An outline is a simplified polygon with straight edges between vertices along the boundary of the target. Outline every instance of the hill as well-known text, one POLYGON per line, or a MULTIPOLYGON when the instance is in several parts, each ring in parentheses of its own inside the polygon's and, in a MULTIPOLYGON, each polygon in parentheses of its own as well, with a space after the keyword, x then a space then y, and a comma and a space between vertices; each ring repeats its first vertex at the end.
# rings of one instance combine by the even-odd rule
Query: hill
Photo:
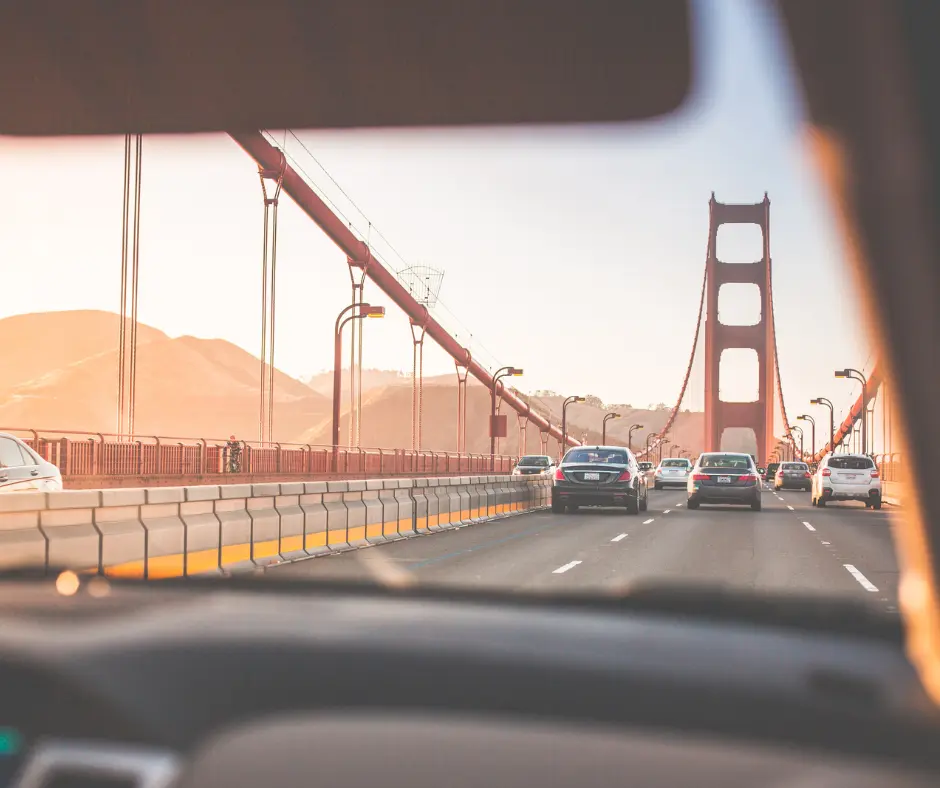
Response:
MULTIPOLYGON (((118 315, 101 312, 64 312, 21 316, 0 321, 0 337, 22 336, 17 332, 27 330, 45 338, 31 360, 14 356, 14 363, 4 367, 4 389, 0 396, 0 425, 111 433, 116 429, 118 315)), ((258 436, 260 360, 225 340, 182 337, 173 339, 145 325, 138 325, 136 432, 142 435, 223 438, 233 433, 248 440, 258 436)), ((278 371, 275 376, 275 439, 288 442, 328 415, 331 401, 294 379, 278 371)))

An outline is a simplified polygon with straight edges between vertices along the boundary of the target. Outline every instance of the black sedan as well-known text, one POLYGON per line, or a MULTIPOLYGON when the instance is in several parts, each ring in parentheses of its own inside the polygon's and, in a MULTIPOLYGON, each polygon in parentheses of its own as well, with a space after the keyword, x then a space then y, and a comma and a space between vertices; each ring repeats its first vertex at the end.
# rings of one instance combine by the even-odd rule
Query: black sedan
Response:
POLYGON ((570 449, 556 470, 553 478, 552 501, 552 512, 576 511, 579 506, 600 506, 623 507, 627 514, 636 514, 648 508, 648 490, 645 475, 640 472, 638 464, 632 453, 623 447, 595 446, 570 449))
POLYGON ((698 509, 701 503, 712 504, 731 504, 748 505, 755 511, 761 511, 761 484, 756 465, 750 455, 724 452, 703 453, 693 467, 687 486, 688 494, 687 509, 698 509))

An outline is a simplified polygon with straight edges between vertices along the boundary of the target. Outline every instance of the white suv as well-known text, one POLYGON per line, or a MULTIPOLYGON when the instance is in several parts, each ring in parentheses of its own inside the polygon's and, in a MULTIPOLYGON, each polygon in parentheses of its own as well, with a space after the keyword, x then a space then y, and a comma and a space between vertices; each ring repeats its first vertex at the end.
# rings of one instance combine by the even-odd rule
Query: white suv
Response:
POLYGON ((654 489, 659 490, 667 486, 674 485, 685 487, 687 483, 692 467, 691 461, 685 458, 664 458, 654 472, 654 489))
POLYGON ((856 454, 829 454, 821 460, 812 481, 812 502, 814 506, 823 507, 830 501, 847 500, 857 500, 874 509, 880 509, 882 504, 882 487, 880 475, 875 463, 870 456, 856 454))

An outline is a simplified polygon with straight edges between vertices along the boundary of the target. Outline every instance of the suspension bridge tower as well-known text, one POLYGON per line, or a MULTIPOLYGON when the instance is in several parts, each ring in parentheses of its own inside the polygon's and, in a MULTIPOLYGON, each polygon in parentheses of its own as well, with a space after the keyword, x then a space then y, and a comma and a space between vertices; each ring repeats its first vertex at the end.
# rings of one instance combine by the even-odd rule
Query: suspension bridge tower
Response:
POLYGON ((756 435, 758 462, 764 465, 774 448, 774 388, 776 363, 771 282, 771 266, 769 236, 769 199, 765 192, 764 201, 754 204, 719 204, 712 193, 709 205, 709 233, 706 266, 705 375, 705 451, 719 451, 723 432, 730 428, 750 428, 756 435), (720 359, 723 351, 738 348, 755 350, 757 356, 759 381, 757 401, 749 402, 724 401, 720 399, 720 359), (723 224, 758 224, 762 234, 761 259, 748 263, 730 263, 719 260, 716 253, 716 243, 719 227, 723 224), (718 315, 719 291, 724 284, 754 284, 760 290, 760 320, 755 325, 733 325, 721 323, 718 315))

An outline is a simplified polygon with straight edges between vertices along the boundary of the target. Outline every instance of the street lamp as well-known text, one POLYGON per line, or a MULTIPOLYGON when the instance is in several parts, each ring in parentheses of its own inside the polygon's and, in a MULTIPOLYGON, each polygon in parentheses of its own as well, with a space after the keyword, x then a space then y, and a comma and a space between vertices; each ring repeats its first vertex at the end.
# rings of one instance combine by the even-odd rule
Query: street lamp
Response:
POLYGON ((602 426, 602 445, 606 445, 606 425, 609 420, 617 418, 621 418, 621 414, 617 413, 609 413, 604 416, 602 426))
POLYGON ((575 402, 585 402, 585 397, 574 395, 576 396, 571 396, 564 400, 562 410, 562 448, 561 446, 562 455, 567 449, 567 433, 566 410, 569 405, 575 402))
POLYGON ((835 431, 834 426, 834 407, 831 401, 823 397, 819 397, 810 400, 810 404, 827 406, 830 413, 830 436, 829 447, 830 453, 834 453, 834 435, 835 431))
POLYGON ((679 456, 680 452, 675 451, 681 449, 681 447, 677 444, 672 444, 671 448, 670 449, 670 455, 672 455, 679 456))
POLYGON ((791 425, 790 427, 791 433, 794 429, 798 431, 800 436, 800 461, 803 461, 804 455, 804 434, 802 428, 798 425, 791 425))
POLYGON ((634 431, 638 429, 641 429, 645 426, 641 424, 634 424, 629 427, 628 433, 628 448, 632 454, 632 435, 634 431))
POLYGON ((836 378, 845 378, 859 381, 862 385, 862 407, 861 411, 862 423, 861 434, 862 454, 868 455, 867 430, 867 407, 868 403, 867 390, 867 380, 863 373, 857 370, 850 368, 846 368, 842 370, 836 370, 834 374, 836 378))
POLYGON ((815 422, 814 418, 807 414, 804 414, 797 417, 797 420, 801 420, 810 422, 811 426, 811 451, 812 457, 815 457, 815 422))
POLYGON ((646 437, 646 442, 645 440, 646 448, 645 455, 647 461, 651 460, 651 447, 650 443, 651 439, 658 434, 654 432, 650 432, 646 437))
POLYGON ((495 418, 497 414, 497 388, 498 382, 502 377, 513 376, 521 376, 524 370, 510 366, 506 366, 497 370, 493 377, 491 393, 491 417, 490 422, 491 444, 491 471, 495 471, 495 451, 496 441, 495 418))
POLYGON ((334 332, 334 363, 333 386, 332 419, 333 473, 337 472, 338 458, 340 409, 342 362, 342 329, 350 320, 369 318, 383 318, 385 314, 385 306, 375 306, 364 303, 356 303, 345 307, 339 314, 336 320, 334 332))

